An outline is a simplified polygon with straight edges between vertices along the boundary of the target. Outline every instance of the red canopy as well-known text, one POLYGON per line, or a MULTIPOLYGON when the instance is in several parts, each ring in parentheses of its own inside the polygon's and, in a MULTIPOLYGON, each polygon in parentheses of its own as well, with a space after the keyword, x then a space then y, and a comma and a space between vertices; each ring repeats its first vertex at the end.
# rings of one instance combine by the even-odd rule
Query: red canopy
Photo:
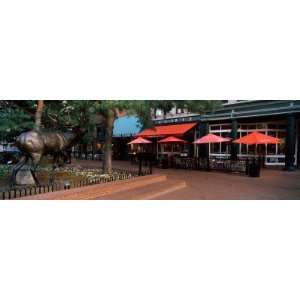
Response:
POLYGON ((141 137, 139 137, 128 143, 129 144, 148 144, 152 143, 152 142, 148 140, 141 137))
POLYGON ((176 137, 170 136, 172 137, 168 137, 163 139, 157 142, 160 143, 172 143, 185 144, 188 142, 184 140, 176 137))
POLYGON ((196 144, 203 144, 214 143, 227 142, 231 140, 228 138, 224 138, 220 136, 216 135, 210 133, 200 138, 193 143, 196 144))
POLYGON ((198 124, 194 122, 195 123, 184 123, 180 124, 164 125, 155 126, 155 127, 150 129, 146 129, 139 133, 137 136, 146 137, 155 137, 176 136, 182 136, 193 128, 198 124))
POLYGON ((281 142, 281 140, 277 138, 263 134, 259 132, 255 131, 250 134, 243 137, 232 142, 235 143, 246 144, 250 145, 257 144, 255 145, 262 144, 280 144, 281 142))

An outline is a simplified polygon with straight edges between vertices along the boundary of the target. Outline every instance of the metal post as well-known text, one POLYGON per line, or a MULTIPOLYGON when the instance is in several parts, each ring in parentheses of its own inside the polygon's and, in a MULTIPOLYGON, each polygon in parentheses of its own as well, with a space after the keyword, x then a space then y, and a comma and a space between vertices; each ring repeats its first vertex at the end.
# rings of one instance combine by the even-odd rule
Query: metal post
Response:
POLYGON ((286 140, 285 159, 285 170, 290 171, 294 171, 295 169, 294 162, 295 164, 295 156, 296 136, 296 124, 295 117, 293 114, 289 114, 287 118, 287 130, 286 135, 287 133, 286 140))
POLYGON ((149 173, 152 174, 152 159, 150 159, 149 162, 149 173))
POLYGON ((245 174, 248 175, 249 175, 249 158, 247 158, 246 161, 245 174))
MULTIPOLYGON (((198 157, 202 158, 203 159, 208 157, 209 155, 209 145, 207 144, 200 144, 202 145, 198 145, 198 157)), ((198 138, 200 138, 208 134, 209 132, 209 124, 207 123, 200 123, 199 126, 199 134, 198 138)))
POLYGON ((141 176, 142 172, 142 159, 140 156, 139 163, 139 169, 138 176, 141 176))
MULTIPOLYGON (((231 138, 234 140, 236 140, 238 136, 238 123, 236 119, 232 120, 231 133, 231 138)), ((238 158, 238 144, 231 143, 231 160, 237 160, 238 158)))

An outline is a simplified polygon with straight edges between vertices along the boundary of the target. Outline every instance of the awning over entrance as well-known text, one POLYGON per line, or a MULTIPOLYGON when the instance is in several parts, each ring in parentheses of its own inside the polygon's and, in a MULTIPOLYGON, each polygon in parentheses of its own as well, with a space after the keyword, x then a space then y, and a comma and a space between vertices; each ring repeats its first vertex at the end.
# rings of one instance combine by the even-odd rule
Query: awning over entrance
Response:
POLYGON ((149 137, 147 138, 155 137, 176 136, 182 136, 196 126, 198 124, 195 122, 193 123, 186 123, 170 125, 160 126, 154 126, 156 127, 150 129, 146 129, 139 133, 137 136, 144 137, 149 137))
POLYGON ((128 137, 132 136, 136 134, 141 130, 141 126, 139 120, 136 116, 123 116, 125 117, 120 117, 116 119, 114 123, 113 136, 116 137, 128 137))

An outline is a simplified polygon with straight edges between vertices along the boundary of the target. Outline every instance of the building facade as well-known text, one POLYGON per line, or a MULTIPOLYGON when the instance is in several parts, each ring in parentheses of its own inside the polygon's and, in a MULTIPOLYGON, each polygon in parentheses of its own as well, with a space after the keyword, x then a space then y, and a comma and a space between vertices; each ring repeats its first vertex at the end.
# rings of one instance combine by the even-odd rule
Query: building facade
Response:
POLYGON ((152 110, 152 117, 153 121, 161 120, 166 119, 174 118, 179 117, 186 117, 195 116, 198 114, 192 113, 185 108, 179 108, 175 106, 171 109, 171 110, 164 115, 164 112, 161 110, 160 109, 152 110))
MULTIPOLYGON (((233 101, 228 100, 222 107, 213 113, 205 115, 178 116, 162 120, 155 120, 155 125, 165 125, 196 122, 199 124, 195 127, 195 136, 198 138, 208 133, 213 133, 225 137, 236 139, 246 135, 254 131, 258 131, 282 139, 283 143, 279 145, 259 145, 259 153, 264 157, 266 165, 275 166, 284 166, 286 170, 291 170, 300 165, 300 100, 277 100, 233 101)), ((256 150, 254 145, 249 146, 245 145, 231 144, 225 144, 221 143, 200 147, 194 147, 194 156, 206 155, 208 150, 211 157, 238 158, 249 157, 254 156, 256 150)))
MULTIPOLYGON (((155 125, 153 133, 148 130, 140 133, 140 127, 139 120, 134 117, 125 117, 118 119, 115 125, 113 147, 114 159, 128 159, 128 143, 134 136, 139 135, 143 136, 152 140, 154 150, 158 156, 159 153, 165 154, 185 152, 190 156, 199 157, 209 156, 213 158, 223 158, 240 159, 252 157, 258 152, 263 157, 267 166, 278 166, 287 170, 292 170, 300 166, 300 100, 254 100, 250 101, 234 100, 224 100, 222 107, 218 109, 213 113, 203 115, 193 114, 187 111, 182 111, 175 108, 165 116, 159 113, 153 116, 153 121, 155 125), (196 146, 191 142, 209 133, 236 139, 244 136, 254 131, 258 131, 281 139, 284 143, 277 145, 259 145, 258 149, 253 145, 250 146, 230 143, 224 143, 196 146), (188 141, 188 145, 179 146, 159 145, 157 141, 168 136, 173 136, 180 137, 188 141)), ((77 146, 78 157, 89 156, 93 157, 95 153, 102 153, 101 146, 104 141, 104 134, 103 129, 100 125, 97 130, 95 142, 93 145, 87 145, 87 149, 82 149, 82 145, 77 146)))

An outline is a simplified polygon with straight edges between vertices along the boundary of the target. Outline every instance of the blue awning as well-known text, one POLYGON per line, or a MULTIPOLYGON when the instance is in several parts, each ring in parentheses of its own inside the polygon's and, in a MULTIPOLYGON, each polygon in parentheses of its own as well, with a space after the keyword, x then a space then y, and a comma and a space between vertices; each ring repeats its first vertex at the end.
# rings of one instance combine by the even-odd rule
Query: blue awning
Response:
POLYGON ((113 137, 129 137, 135 135, 140 132, 141 128, 141 125, 138 118, 135 116, 126 116, 122 117, 119 117, 114 123, 113 137))

